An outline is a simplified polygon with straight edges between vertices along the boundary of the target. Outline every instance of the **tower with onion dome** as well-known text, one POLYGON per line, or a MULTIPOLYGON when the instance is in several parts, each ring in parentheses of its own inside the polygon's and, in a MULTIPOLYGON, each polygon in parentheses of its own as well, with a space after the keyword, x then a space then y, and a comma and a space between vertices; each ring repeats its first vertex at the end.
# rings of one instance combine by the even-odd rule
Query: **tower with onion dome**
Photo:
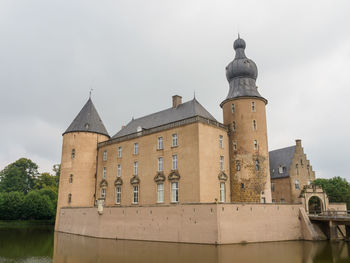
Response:
POLYGON ((57 228, 62 207, 90 207, 94 205, 96 191, 95 187, 97 158, 98 154, 98 143, 108 140, 110 137, 90 97, 89 99, 71 124, 63 134, 63 139, 59 188, 56 219, 56 226, 57 228))
POLYGON ((271 202, 271 189, 269 171, 269 161, 267 136, 266 113, 265 107, 268 101, 261 96, 256 85, 256 81, 258 74, 257 66, 252 60, 246 57, 245 52, 246 44, 244 40, 239 37, 234 43, 235 59, 226 66, 226 76, 229 83, 229 91, 227 97, 220 105, 223 110, 223 121, 229 128, 230 160, 231 196, 232 202, 271 202))

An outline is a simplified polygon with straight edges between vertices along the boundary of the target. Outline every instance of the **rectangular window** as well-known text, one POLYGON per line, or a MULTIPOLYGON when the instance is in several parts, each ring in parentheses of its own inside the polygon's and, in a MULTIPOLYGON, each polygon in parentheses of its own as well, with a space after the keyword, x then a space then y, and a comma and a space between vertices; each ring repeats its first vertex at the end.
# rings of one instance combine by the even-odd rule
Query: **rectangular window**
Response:
POLYGON ((283 166, 280 165, 279 168, 279 174, 282 174, 284 171, 283 166))
POLYGON ((224 156, 220 156, 220 171, 223 171, 224 169, 224 156))
POLYGON ((173 155, 172 158, 172 170, 177 170, 178 165, 177 162, 177 155, 173 155))
POLYGON ((106 167, 103 167, 103 179, 106 179, 106 167))
POLYGON ((221 182, 220 185, 220 202, 225 202, 225 183, 221 182))
POLYGON ((163 171, 163 157, 159 157, 158 160, 158 171, 161 171, 159 172, 163 171))
POLYGON ((253 130, 256 131, 257 129, 257 124, 256 120, 253 120, 253 130))
POLYGON ((103 161, 107 161, 107 152, 106 149, 103 153, 103 161))
POLYGON ((235 131, 236 129, 236 125, 235 121, 233 121, 232 126, 232 131, 235 131))
POLYGON ((254 140, 254 150, 257 150, 258 149, 258 145, 257 140, 254 140))
POLYGON ((163 183, 159 183, 158 185, 157 183, 157 202, 159 203, 163 203, 164 201, 164 185, 163 183))
POLYGON ((68 196, 68 203, 71 203, 72 199, 72 194, 69 193, 68 196))
POLYGON ((235 104, 231 104, 231 110, 233 114, 235 111, 235 104))
POLYGON ((240 171, 241 167, 240 166, 240 162, 238 159, 236 162, 236 171, 240 171))
POLYGON ((236 151, 237 149, 237 142, 235 140, 233 143, 233 150, 236 151))
POLYGON ((101 198, 105 198, 106 196, 106 190, 107 189, 103 188, 101 190, 101 198))
POLYGON ((75 157, 75 149, 72 149, 71 158, 74 159, 75 157))
POLYGON ((274 192, 274 183, 272 181, 271 186, 271 191, 274 192))
POLYGON ((178 137, 176 133, 174 134, 172 134, 172 147, 174 147, 178 146, 178 137))
POLYGON ((116 188, 116 204, 120 204, 121 202, 121 188, 122 187, 118 186, 116 188))
POLYGON ((139 202, 139 187, 140 186, 136 185, 134 186, 133 187, 133 203, 136 204, 139 202))
POLYGON ((74 183, 73 182, 73 174, 70 174, 69 181, 70 184, 74 183))
POLYGON ((134 143, 134 153, 136 156, 139 152, 139 147, 138 143, 134 143))
POLYGON ((299 180, 295 180, 295 189, 298 190, 300 189, 299 180))
POLYGON ((173 182, 171 183, 172 197, 172 202, 177 202, 179 201, 178 194, 178 190, 179 190, 178 186, 178 182, 173 182))
POLYGON ((122 148, 120 145, 118 148, 118 158, 121 158, 122 156, 122 148))
POLYGON ((158 150, 164 149, 163 148, 163 137, 158 137, 158 150))
POLYGON ((255 102, 251 102, 251 108, 254 113, 255 111, 255 102))
POLYGON ((259 160, 255 160, 255 170, 258 171, 259 171, 260 167, 259 166, 259 160))
POLYGON ((219 135, 219 147, 222 148, 223 148, 223 136, 221 135, 219 135))
POLYGON ((134 175, 138 175, 138 163, 136 160, 134 163, 134 175))
POLYGON ((121 164, 118 164, 117 167, 117 177, 121 177, 121 164))

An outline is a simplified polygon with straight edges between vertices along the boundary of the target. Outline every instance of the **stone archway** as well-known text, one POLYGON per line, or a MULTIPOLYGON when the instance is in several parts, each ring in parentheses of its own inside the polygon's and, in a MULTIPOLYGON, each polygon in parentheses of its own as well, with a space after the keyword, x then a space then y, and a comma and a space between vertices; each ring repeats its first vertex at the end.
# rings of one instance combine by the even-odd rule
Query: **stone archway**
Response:
POLYGON ((315 214, 314 213, 318 214, 328 210, 328 206, 329 202, 328 197, 321 187, 314 185, 306 185, 302 190, 300 196, 301 200, 304 205, 305 209, 308 214, 311 213, 315 214), (310 209, 310 204, 311 206, 311 212, 310 209))
POLYGON ((323 211, 323 205, 322 201, 318 196, 314 195, 315 196, 311 196, 308 201, 308 206, 309 214, 321 214, 323 211))

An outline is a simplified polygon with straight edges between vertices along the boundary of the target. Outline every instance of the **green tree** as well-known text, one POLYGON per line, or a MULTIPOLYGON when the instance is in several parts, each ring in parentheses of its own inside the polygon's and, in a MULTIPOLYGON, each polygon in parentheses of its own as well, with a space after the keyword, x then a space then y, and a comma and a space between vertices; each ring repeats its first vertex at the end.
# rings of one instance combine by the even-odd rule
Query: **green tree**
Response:
POLYGON ((50 173, 43 173, 35 179, 34 185, 34 189, 38 189, 37 190, 45 188, 49 188, 56 192, 57 194, 58 188, 58 183, 57 176, 49 174, 50 173))
POLYGON ((20 192, 8 192, 10 193, 3 192, 5 193, 0 193, 0 219, 3 220, 10 220, 21 219, 23 210, 24 194, 20 192))
POLYGON ((323 187, 322 188, 326 193, 328 197, 330 202, 345 202, 347 203, 347 207, 350 207, 350 186, 349 182, 346 181, 346 179, 339 177, 334 177, 330 179, 324 179, 322 178, 314 180, 313 184, 323 187))
POLYGON ((52 202, 49 196, 47 195, 43 195, 38 191, 32 190, 34 191, 31 191, 25 196, 23 204, 23 217, 26 219, 39 219, 37 220, 46 219, 50 219, 54 218, 55 212, 52 202))
POLYGON ((29 159, 24 158, 20 158, 3 169, 0 173, 0 192, 8 192, 17 191, 27 193, 34 187, 35 180, 38 175, 38 166, 33 162, 29 159))

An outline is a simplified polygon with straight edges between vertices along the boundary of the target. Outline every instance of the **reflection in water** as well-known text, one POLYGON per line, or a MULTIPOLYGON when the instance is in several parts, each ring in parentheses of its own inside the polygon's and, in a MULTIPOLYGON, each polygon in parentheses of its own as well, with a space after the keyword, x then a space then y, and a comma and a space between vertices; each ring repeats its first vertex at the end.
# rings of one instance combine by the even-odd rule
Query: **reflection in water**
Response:
POLYGON ((53 246, 53 226, 47 225, 41 226, 30 226, 4 227, 0 227, 0 263, 7 262, 52 262, 53 246))
POLYGON ((222 245, 218 246, 212 245, 184 244, 174 243, 152 242, 100 239, 80 236, 62 233, 55 233, 54 263, 87 262, 113 262, 134 263, 138 262, 147 263, 222 263, 248 262, 291 263, 315 263, 332 262, 337 263, 350 262, 350 243, 340 242, 317 242, 299 241, 279 242, 227 245, 222 245))

